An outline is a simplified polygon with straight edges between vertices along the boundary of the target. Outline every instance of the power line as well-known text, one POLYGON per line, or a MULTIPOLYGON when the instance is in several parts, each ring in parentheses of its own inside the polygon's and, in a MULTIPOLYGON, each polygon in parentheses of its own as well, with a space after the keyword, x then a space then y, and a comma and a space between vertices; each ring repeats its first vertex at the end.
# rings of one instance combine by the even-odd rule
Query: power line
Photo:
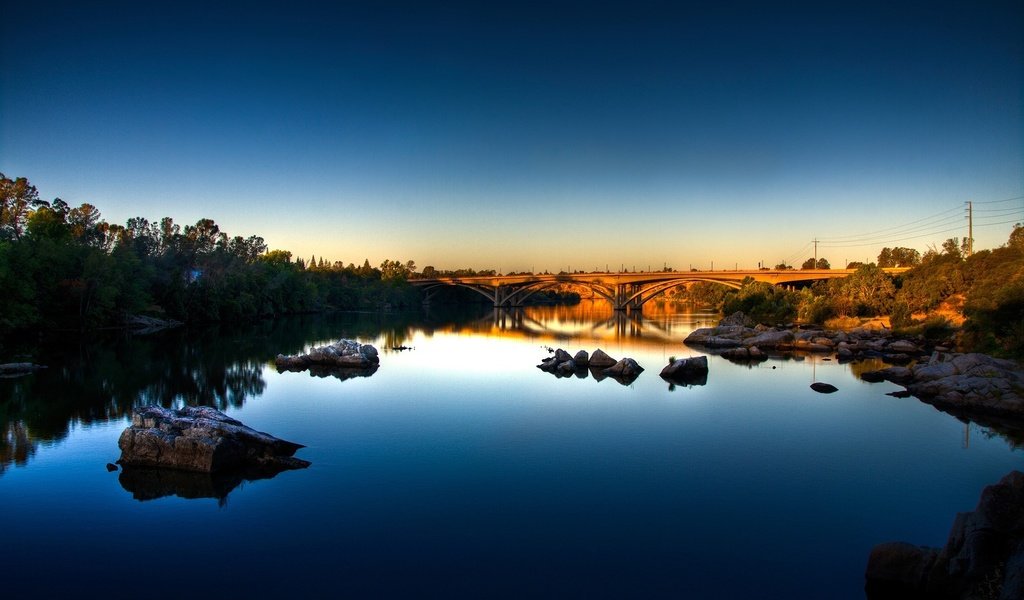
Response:
POLYGON ((983 201, 975 201, 974 204, 992 204, 997 203, 1008 202, 1016 200, 1024 200, 1024 196, 1014 196, 1016 197, 1007 198, 999 200, 983 201))
POLYGON ((874 240, 883 241, 894 238, 911 237, 911 234, 923 233, 929 230, 934 230, 941 229, 958 222, 963 219, 963 215, 953 215, 926 225, 921 225, 897 231, 887 232, 865 237, 852 237, 848 239, 834 238, 822 242, 828 244, 846 244, 856 242, 860 242, 869 243, 874 240))
POLYGON ((908 227, 916 227, 942 217, 942 220, 950 218, 942 216, 963 210, 963 206, 958 206, 939 212, 927 217, 899 225, 885 228, 871 232, 828 238, 822 241, 838 241, 851 240, 860 238, 875 237, 886 234, 886 232, 890 232, 908 227))

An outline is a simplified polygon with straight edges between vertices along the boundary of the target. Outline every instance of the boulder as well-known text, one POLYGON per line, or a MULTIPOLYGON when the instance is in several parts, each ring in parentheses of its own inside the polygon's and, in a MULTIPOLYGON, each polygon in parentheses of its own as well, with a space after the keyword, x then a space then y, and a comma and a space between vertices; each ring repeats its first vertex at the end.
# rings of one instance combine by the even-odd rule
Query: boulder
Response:
POLYGON ((744 341, 745 345, 750 346, 755 345, 760 348, 779 349, 790 347, 794 341, 794 334, 788 330, 783 330, 779 331, 773 330, 771 331, 766 331, 749 338, 744 341))
POLYGON ((867 598, 871 600, 877 598, 1019 598, 1024 597, 1024 473, 1012 471, 999 482, 984 489, 974 512, 957 514, 945 546, 939 550, 897 542, 881 543, 872 550, 865 573, 867 598))
POLYGON ((706 385, 708 373, 708 360, 706 356, 701 356, 690 358, 670 361, 668 365, 661 371, 660 376, 667 381, 673 384, 682 384, 690 386, 697 385, 706 385))
POLYGON ((907 340, 897 340, 888 344, 887 350, 892 353, 915 354, 921 353, 920 348, 915 344, 907 340))
POLYGON ((573 356, 573 360, 577 366, 581 367, 585 367, 589 366, 589 353, 585 350, 580 350, 573 356))
POLYGON ((603 369, 603 374, 610 376, 624 378, 634 378, 645 370, 632 358, 623 358, 610 367, 603 369))
POLYGON ((566 351, 560 348, 554 352, 554 357, 559 364, 568 361, 572 360, 573 357, 566 351))
POLYGON ((827 383, 819 382, 815 382, 810 385, 810 388, 816 392, 830 394, 839 390, 833 385, 827 383))
POLYGON ((134 410, 132 417, 132 424, 122 432, 118 444, 122 452, 118 463, 129 466, 158 467, 209 473, 247 467, 264 469, 270 472, 309 467, 309 462, 293 457, 294 452, 304 446, 256 431, 210 407, 187 407, 177 410, 153 406, 134 410))
POLYGON ((603 369, 614 365, 618 362, 600 349, 596 349, 590 357, 589 362, 589 366, 603 369))
POLYGON ((691 358, 679 359, 672 361, 661 371, 660 376, 664 378, 685 378, 703 375, 707 374, 709 370, 708 365, 708 360, 706 356, 700 356, 691 358))

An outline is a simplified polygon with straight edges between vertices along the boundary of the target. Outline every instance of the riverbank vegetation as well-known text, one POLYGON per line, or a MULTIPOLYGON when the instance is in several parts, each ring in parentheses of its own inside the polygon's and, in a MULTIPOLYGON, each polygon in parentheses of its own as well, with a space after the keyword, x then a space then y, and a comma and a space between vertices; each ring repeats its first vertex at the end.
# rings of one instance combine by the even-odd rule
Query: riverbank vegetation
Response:
POLYGON ((1016 225, 1005 246, 965 256, 964 244, 954 238, 946 241, 941 250, 930 250, 921 256, 914 250, 904 248, 882 249, 878 262, 859 266, 856 272, 848 277, 821 281, 802 289, 790 289, 750 280, 739 290, 731 291, 713 284, 696 283, 677 297, 717 307, 727 314, 741 311, 757 322, 774 324, 795 321, 822 324, 839 321, 857 322, 856 318, 888 317, 893 328, 903 333, 931 337, 949 337, 960 327, 959 342, 962 348, 1005 356, 1024 357, 1024 226, 1016 225), (911 267, 900 275, 889 275, 878 265, 911 267))
MULTIPOLYGON (((236 321, 298 313, 344 310, 418 307, 423 295, 407 281, 419 277, 495 275, 494 271, 418 269, 413 261, 386 260, 375 268, 366 259, 361 266, 311 256, 307 261, 284 250, 270 250, 261 236, 229 236, 210 218, 182 227, 167 216, 155 223, 138 216, 121 225, 107 223, 93 204, 71 207, 60 199, 44 202, 26 178, 9 179, 0 172, 0 290, 0 335, 23 329, 89 329, 121 326, 131 314, 190 322, 236 321)), ((856 265, 857 271, 849 277, 821 281, 799 290, 747 280, 739 291, 701 281, 668 292, 665 300, 693 302, 731 312, 742 311, 756 321, 772 324, 797 320, 822 324, 857 318, 888 316, 893 327, 911 333, 946 337, 960 326, 960 343, 967 348, 1008 356, 1024 356, 1024 227, 1017 225, 1004 246, 967 255, 967 245, 954 238, 923 254, 908 248, 883 248, 876 263, 856 265), (911 269, 894 277, 882 269, 893 265, 911 269)), ((537 293, 531 299, 537 302, 572 303, 580 299, 570 288, 537 293)), ((481 296, 467 289, 449 288, 437 293, 438 301, 479 301, 481 296)), ((830 268, 826 260, 811 258, 803 267, 830 268)))

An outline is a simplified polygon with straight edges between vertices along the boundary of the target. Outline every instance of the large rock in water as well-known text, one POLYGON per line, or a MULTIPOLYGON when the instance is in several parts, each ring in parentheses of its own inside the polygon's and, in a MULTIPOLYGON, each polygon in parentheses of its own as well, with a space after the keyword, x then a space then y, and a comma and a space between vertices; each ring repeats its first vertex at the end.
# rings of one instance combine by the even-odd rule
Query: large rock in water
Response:
POLYGON ((868 600, 886 598, 946 598, 953 599, 984 598, 1015 599, 1024 598, 1024 473, 1012 471, 999 482, 984 489, 974 512, 957 514, 945 547, 940 550, 896 542, 881 544, 872 549, 866 571, 866 591, 868 600))
POLYGON ((589 366, 592 367, 601 369, 613 366, 618 362, 615 359, 606 354, 602 349, 596 349, 589 359, 589 366))
POLYGON ((367 344, 362 344, 354 340, 343 339, 335 343, 320 347, 313 347, 308 353, 290 356, 279 354, 275 359, 275 363, 279 370, 285 370, 300 371, 315 366, 321 366, 337 368, 368 368, 379 363, 378 351, 374 346, 367 344))
POLYGON ((124 430, 118 443, 122 453, 119 463, 130 466, 159 467, 210 473, 242 468, 259 468, 271 472, 308 467, 310 462, 293 457, 294 452, 304 446, 256 431, 210 407, 186 407, 180 410, 166 409, 154 406, 135 410, 132 417, 132 425, 124 430))

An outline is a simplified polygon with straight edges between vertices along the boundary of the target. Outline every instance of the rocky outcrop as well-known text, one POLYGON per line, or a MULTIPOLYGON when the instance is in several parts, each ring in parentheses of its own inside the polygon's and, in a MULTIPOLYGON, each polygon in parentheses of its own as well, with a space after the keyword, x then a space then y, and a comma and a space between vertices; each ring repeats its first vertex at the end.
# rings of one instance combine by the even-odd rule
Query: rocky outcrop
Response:
POLYGON ((118 443, 122 453, 118 463, 127 466, 168 468, 206 473, 221 472, 245 468, 274 473, 284 470, 308 467, 310 463, 292 456, 296 451, 304 446, 256 431, 210 407, 186 407, 180 410, 167 409, 153 406, 135 410, 132 416, 132 424, 122 432, 118 443))
POLYGON ((324 346, 312 348, 308 353, 289 356, 279 354, 275 359, 275 363, 279 371, 302 371, 315 366, 332 369, 367 369, 379 363, 378 351, 374 346, 367 344, 362 344, 354 340, 343 339, 335 343, 324 346))
POLYGON ((158 318, 140 315, 131 315, 125 319, 125 324, 134 334, 141 335, 158 332, 167 329, 182 326, 183 322, 172 319, 167 320, 158 318))
POLYGON ((895 367, 862 373, 861 378, 866 381, 875 382, 884 380, 906 386, 908 392, 922 400, 954 414, 967 416, 977 413, 1006 417, 1024 417, 1024 372, 1016 362, 994 358, 983 354, 974 353, 964 354, 936 352, 925 362, 920 362, 910 367, 895 367))
POLYGON ((925 598, 948 599, 988 598, 1009 600, 1024 598, 1024 473, 1013 471, 996 484, 985 487, 975 511, 957 515, 945 546, 941 549, 914 546, 904 542, 890 542, 876 546, 870 554, 865 574, 867 598, 871 600, 894 598, 925 598))
POLYGON ((18 363, 10 363, 0 364, 0 378, 11 378, 18 377, 30 374, 48 367, 28 362, 20 362, 18 363))
POLYGON ((715 327, 696 329, 684 341, 686 345, 725 350, 720 354, 734 360, 761 360, 766 352, 783 352, 800 351, 812 353, 835 353, 840 360, 854 360, 864 358, 881 358, 892 364, 906 364, 921 356, 925 356, 924 343, 901 339, 893 339, 889 330, 856 329, 851 331, 838 331, 792 327, 770 327, 763 325, 752 327, 735 324, 739 319, 730 319, 715 327))

